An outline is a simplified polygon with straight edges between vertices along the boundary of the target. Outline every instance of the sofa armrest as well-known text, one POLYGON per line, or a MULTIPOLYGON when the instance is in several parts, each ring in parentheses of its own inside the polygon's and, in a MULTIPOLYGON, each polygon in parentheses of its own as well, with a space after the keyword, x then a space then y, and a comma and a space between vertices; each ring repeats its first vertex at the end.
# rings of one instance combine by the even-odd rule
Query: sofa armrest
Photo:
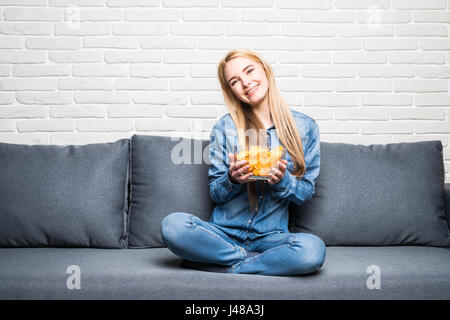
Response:
POLYGON ((444 186, 445 192, 445 200, 444 207, 447 224, 450 230, 450 183, 446 183, 444 186))

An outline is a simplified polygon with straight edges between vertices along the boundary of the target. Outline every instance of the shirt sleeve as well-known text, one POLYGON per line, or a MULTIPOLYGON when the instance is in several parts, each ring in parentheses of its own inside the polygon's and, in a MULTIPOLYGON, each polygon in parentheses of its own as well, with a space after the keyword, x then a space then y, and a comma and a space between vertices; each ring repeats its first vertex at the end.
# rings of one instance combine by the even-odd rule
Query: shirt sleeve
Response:
POLYGON ((240 191, 242 187, 242 184, 235 184, 230 181, 228 177, 229 165, 228 153, 226 148, 227 142, 225 132, 223 125, 223 118, 216 123, 211 132, 210 137, 210 152, 209 156, 210 166, 208 172, 210 194, 213 201, 218 204, 226 202, 235 197, 240 191))
POLYGON ((315 191, 315 183, 320 171, 320 135, 319 128, 316 122, 314 121, 309 134, 309 143, 304 153, 305 158, 306 170, 304 176, 300 179, 291 174, 287 168, 285 174, 282 180, 276 184, 271 186, 272 195, 278 198, 286 198, 300 206, 314 195, 315 191))

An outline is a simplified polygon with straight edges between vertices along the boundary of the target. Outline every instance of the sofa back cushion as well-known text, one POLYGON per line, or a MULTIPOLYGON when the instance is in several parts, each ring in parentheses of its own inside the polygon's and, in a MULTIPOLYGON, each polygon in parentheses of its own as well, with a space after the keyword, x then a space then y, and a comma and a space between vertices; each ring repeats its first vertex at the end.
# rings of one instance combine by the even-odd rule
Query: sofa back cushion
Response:
POLYGON ((316 184, 314 196, 300 207, 291 204, 295 232, 307 232, 315 234, 322 238, 327 245, 373 246, 396 245, 450 246, 450 237, 444 210, 444 171, 441 141, 424 141, 420 142, 365 146, 340 143, 321 143, 321 169, 316 184))
POLYGON ((125 225, 128 208, 128 185, 129 139, 124 139, 111 143, 63 146, 47 145, 25 145, 0 143, 0 247, 79 247, 122 248, 126 247, 126 229, 125 225))
POLYGON ((134 135, 131 139, 131 201, 129 221, 128 246, 134 248, 165 247, 161 234, 161 221, 169 214, 175 212, 185 212, 193 214, 203 219, 208 220, 214 207, 214 203, 209 194, 208 173, 209 165, 207 159, 203 155, 208 151, 209 140, 203 140, 143 135, 134 135))

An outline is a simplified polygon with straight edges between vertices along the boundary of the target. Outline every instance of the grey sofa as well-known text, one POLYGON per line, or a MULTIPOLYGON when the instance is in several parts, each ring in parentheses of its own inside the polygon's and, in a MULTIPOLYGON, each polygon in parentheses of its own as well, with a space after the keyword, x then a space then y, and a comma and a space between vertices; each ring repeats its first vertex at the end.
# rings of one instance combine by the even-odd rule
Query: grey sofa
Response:
POLYGON ((311 275, 290 277, 216 273, 190 269, 180 266, 181 259, 166 249, 161 237, 160 222, 168 214, 174 212, 189 212, 207 220, 214 206, 209 194, 207 152, 209 141, 184 139, 175 140, 168 137, 135 135, 130 139, 122 139, 115 142, 72 146, 23 145, 0 143, 0 299, 236 299, 240 300, 255 299, 450 299, 450 184, 444 184, 444 171, 441 141, 432 141, 363 146, 339 143, 321 143, 321 171, 316 183, 314 196, 301 206, 290 206, 290 231, 295 232, 311 232, 322 238, 327 245, 326 261, 319 271, 311 275))

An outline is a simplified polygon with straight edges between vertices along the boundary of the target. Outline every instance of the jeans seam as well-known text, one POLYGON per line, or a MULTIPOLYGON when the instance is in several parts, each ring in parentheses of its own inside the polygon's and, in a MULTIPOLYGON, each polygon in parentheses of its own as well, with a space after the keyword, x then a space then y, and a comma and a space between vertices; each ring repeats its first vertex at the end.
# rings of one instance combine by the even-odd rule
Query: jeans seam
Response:
POLYGON ((234 249, 235 249, 235 246, 234 246, 228 242, 223 239, 218 235, 206 228, 191 221, 191 223, 195 225, 197 227, 205 231, 211 235, 219 239, 224 243, 230 247, 234 249))

